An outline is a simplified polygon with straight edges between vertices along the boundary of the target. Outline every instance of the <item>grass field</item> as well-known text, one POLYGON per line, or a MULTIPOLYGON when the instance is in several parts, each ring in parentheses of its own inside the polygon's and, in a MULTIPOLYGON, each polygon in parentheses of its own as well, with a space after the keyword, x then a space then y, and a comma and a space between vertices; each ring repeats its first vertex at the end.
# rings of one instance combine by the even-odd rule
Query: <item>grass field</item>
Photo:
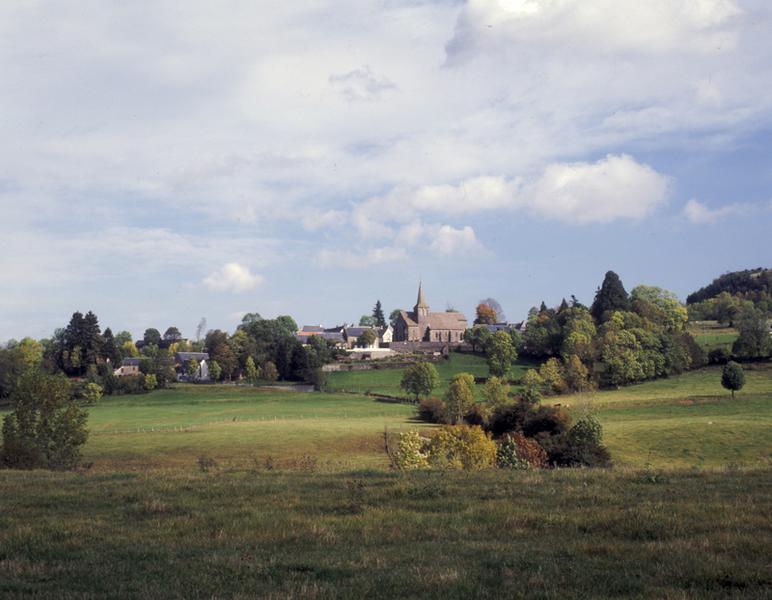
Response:
POLYGON ((721 347, 730 353, 732 345, 739 335, 737 330, 731 327, 723 326, 715 321, 698 321, 688 323, 688 329, 695 339, 703 348, 707 352, 721 347))
POLYGON ((421 473, 356 472, 344 474, 313 474, 218 470, 210 473, 58 474, 43 472, 0 472, 0 597, 75 598, 514 598, 770 598, 772 581, 769 559, 772 552, 772 473, 768 470, 715 472, 707 470, 672 473, 584 470, 543 472, 421 473))
MULTIPOLYGON (((407 397, 406 393, 400 388, 400 382, 405 369, 377 369, 366 371, 356 371, 331 373, 328 382, 328 386, 331 390, 353 392, 382 394, 397 397, 407 397)), ((454 374, 461 372, 467 372, 472 374, 476 377, 487 377, 489 373, 485 358, 478 355, 463 353, 451 353, 449 359, 437 362, 436 366, 442 383, 435 391, 435 395, 441 397, 445 393, 454 374)), ((520 379, 526 370, 535 365, 527 361, 520 360, 510 369, 509 378, 515 380, 520 379)))
MULTIPOLYGON (((592 470, 397 473, 389 471, 382 432, 430 427, 414 420, 415 407, 351 393, 309 393, 230 386, 182 386, 145 395, 108 398, 89 410, 91 435, 83 453, 92 468, 76 473, 0 471, 0 597, 5 598, 291 598, 496 597, 767 598, 772 595, 772 364, 748 369, 746 385, 734 401, 720 386, 720 368, 715 367, 617 390, 550 398, 578 416, 588 409, 600 418, 616 468, 592 470)), ((463 355, 444 365, 443 378, 447 382, 455 368, 486 376, 485 364, 463 355)), ((370 371, 386 386, 398 372, 370 371)))

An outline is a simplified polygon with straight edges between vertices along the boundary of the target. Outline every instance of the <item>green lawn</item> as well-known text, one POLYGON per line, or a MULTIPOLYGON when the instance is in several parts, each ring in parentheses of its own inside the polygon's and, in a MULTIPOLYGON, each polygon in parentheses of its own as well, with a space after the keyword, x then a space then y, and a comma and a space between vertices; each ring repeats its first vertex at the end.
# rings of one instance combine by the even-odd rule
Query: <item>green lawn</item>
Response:
POLYGON ((440 598, 516 598, 759 599, 772 597, 772 575, 768 558, 772 555, 772 470, 732 471, 631 472, 626 470, 564 470, 540 472, 422 473, 357 472, 341 474, 267 472, 257 469, 234 472, 218 469, 205 473, 98 473, 0 472, 0 597, 7 598, 440 598))

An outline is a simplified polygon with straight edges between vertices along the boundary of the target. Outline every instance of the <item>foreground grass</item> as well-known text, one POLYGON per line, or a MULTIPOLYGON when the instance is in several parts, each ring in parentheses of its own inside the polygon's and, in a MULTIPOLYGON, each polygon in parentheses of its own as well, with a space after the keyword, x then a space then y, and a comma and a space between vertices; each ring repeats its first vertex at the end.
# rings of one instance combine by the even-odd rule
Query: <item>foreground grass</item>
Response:
POLYGON ((0 595, 4 598, 227 598, 364 598, 426 597, 430 598, 513 597, 546 598, 630 597, 639 598, 769 598, 772 592, 769 558, 772 552, 772 471, 686 472, 581 471, 396 474, 392 473, 305 474, 269 472, 211 472, 207 474, 55 474, 44 472, 0 472, 0 595))

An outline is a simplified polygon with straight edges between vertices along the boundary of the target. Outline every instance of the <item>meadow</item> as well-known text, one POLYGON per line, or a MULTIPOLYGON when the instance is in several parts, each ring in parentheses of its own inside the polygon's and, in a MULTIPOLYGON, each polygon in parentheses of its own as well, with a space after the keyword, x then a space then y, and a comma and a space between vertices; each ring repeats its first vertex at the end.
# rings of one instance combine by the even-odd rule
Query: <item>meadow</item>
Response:
POLYGON ((688 329, 699 345, 701 345, 706 352, 720 348, 730 352, 732 345, 737 338, 739 334, 735 328, 722 325, 716 321, 696 321, 689 323, 688 329))
MULTIPOLYGON (((314 393, 235 386, 182 385, 145 395, 106 398, 89 410, 91 435, 83 453, 88 468, 75 473, 0 471, 0 598, 89 598, 286 598, 501 597, 768 598, 772 593, 772 370, 768 364, 749 368, 746 385, 734 401, 720 385, 720 368, 713 367, 617 390, 548 398, 577 416, 589 410, 600 419, 615 465, 613 469, 585 470, 397 473, 389 469, 383 434, 431 426, 415 420, 415 406, 355 393, 314 393)), ((441 365, 445 382, 456 369, 488 373, 462 356, 441 365)), ((385 386, 399 377, 399 372, 373 371, 385 386)))

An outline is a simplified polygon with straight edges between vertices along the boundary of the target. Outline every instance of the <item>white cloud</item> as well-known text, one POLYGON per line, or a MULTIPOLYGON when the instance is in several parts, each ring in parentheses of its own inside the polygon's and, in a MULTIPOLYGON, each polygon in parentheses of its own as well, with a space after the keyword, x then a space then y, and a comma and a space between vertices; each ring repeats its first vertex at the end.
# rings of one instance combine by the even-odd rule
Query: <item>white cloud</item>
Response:
POLYGON ((640 219, 648 216, 667 202, 670 180, 647 165, 636 162, 632 157, 626 155, 610 156, 593 163, 581 162, 549 165, 538 179, 524 186, 519 193, 520 203, 537 216, 578 224, 605 223, 624 218, 640 219))
POLYGON ((398 232, 397 239, 409 243, 424 231, 417 219, 422 215, 440 215, 444 217, 468 216, 487 212, 524 210, 538 217, 563 221, 572 224, 605 223, 624 218, 638 219, 646 217, 665 204, 669 194, 670 178, 627 155, 609 155, 595 162, 554 163, 547 166, 539 176, 529 179, 510 179, 500 176, 480 176, 463 181, 457 185, 428 185, 412 189, 401 186, 384 195, 369 199, 354 208, 352 219, 363 237, 389 237, 395 233, 388 223, 407 223, 398 232))
POLYGON ((444 257, 459 254, 479 253, 483 250, 482 246, 479 242, 473 229, 468 226, 458 229, 448 225, 442 225, 437 231, 434 238, 430 244, 430 248, 439 255, 444 257))
POLYGON ((252 290, 264 282, 264 278, 258 274, 252 274, 248 268, 235 262, 231 262, 226 264, 220 269, 212 273, 205 278, 202 283, 209 289, 213 291, 239 293, 252 290))
POLYGON ((690 199, 684 207, 683 214, 690 223, 697 224, 711 224, 730 217, 748 215, 763 209, 772 210, 772 202, 763 205, 759 204, 743 203, 733 203, 721 206, 717 208, 711 208, 703 203, 695 199, 690 199))

